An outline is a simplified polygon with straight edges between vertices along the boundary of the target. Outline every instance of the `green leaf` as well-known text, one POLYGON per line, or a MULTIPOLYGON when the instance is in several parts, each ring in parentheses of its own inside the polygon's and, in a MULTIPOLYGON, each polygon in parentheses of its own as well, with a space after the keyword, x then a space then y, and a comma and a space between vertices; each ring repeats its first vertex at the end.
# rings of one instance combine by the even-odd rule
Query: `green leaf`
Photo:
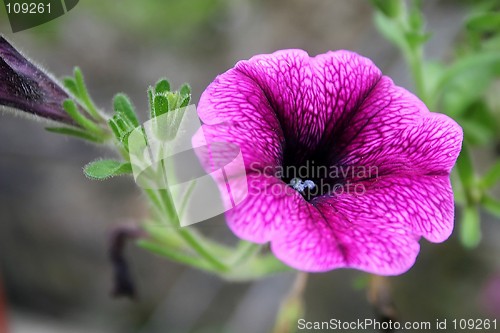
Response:
POLYGON ((500 181, 500 161, 497 161, 481 179, 479 184, 480 188, 484 190, 492 188, 496 183, 500 181))
POLYGON ((488 52, 492 51, 497 52, 500 48, 500 34, 497 34, 491 37, 486 40, 484 40, 482 45, 484 50, 488 51, 488 52))
POLYGON ((445 69, 445 65, 441 63, 436 61, 427 61, 423 64, 423 68, 425 79, 426 77, 426 82, 430 87, 434 87, 437 83, 439 79, 442 75, 445 69))
POLYGON ((177 111, 169 113, 167 117, 164 120, 165 123, 163 127, 165 129, 166 139, 167 140, 172 140, 176 137, 181 123, 185 113, 185 110, 181 109, 178 109, 177 111))
POLYGON ((169 102, 166 96, 164 95, 155 95, 153 98, 153 110, 152 108, 153 114, 153 118, 158 117, 168 112, 169 108, 169 102))
POLYGON ((189 84, 185 83, 180 87, 179 91, 181 96, 190 96, 191 94, 191 88, 189 84))
POLYGON ((151 118, 155 118, 165 114, 170 111, 179 109, 188 105, 191 98, 191 87, 186 83, 182 85, 178 91, 170 91, 170 85, 168 81, 164 79, 158 81, 155 88, 150 87, 148 90, 148 96, 150 104, 151 118))
POLYGON ((467 145, 464 143, 460 154, 457 160, 456 166, 460 180, 462 183, 464 188, 467 190, 471 188, 475 185, 475 174, 471 156, 467 145))
POLYGON ((86 93, 87 93, 87 87, 86 87, 82 71, 81 70, 79 67, 75 67, 74 70, 74 81, 78 90, 79 95, 82 96, 86 93))
POLYGON ((120 136, 119 140, 124 146, 127 150, 128 152, 128 141, 130 136, 133 131, 133 130, 130 131, 125 133, 120 136))
POLYGON ((374 19, 375 24, 379 32, 388 40, 396 45, 405 52, 408 52, 408 48, 406 42, 405 34, 403 30, 393 21, 379 12, 376 12, 374 19))
POLYGON ((471 248, 476 247, 479 243, 481 238, 480 221, 479 212, 476 206, 469 206, 464 207, 462 211, 461 223, 460 234, 460 239, 462 243, 465 247, 471 248))
POLYGON ((425 43, 431 38, 432 34, 430 33, 424 33, 411 31, 406 33, 405 36, 409 46, 414 49, 421 45, 425 43))
POLYGON ((466 28, 471 31, 482 32, 489 32, 500 31, 500 13, 486 12, 488 13, 484 13, 478 14, 468 19, 466 23, 466 28))
POLYGON ((177 93, 169 93, 168 95, 167 93, 168 107, 168 111, 178 109, 178 104, 179 97, 177 93))
POLYGON ((455 167, 455 169, 453 169, 450 176, 452 184, 454 197, 454 200, 456 204, 463 205, 466 203, 467 199, 463 185, 459 179, 458 172, 455 167))
POLYGON ((103 120, 103 119, 92 100, 89 94, 86 86, 84 80, 83 74, 79 68, 75 66, 74 72, 75 82, 78 92, 78 96, 86 107, 86 110, 92 118, 99 121, 103 120))
POLYGON ((497 121, 496 117, 495 112, 492 108, 487 102, 485 98, 479 98, 476 102, 472 104, 465 114, 465 118, 470 120, 470 121, 479 123, 483 126, 488 130, 494 132, 500 131, 500 122, 497 121))
POLYGON ((79 125, 91 132, 95 134, 101 132, 99 127, 90 119, 87 118, 79 112, 77 104, 71 99, 68 99, 63 102, 63 108, 74 121, 79 125))
POLYGON ((191 98, 189 97, 191 96, 186 96, 181 99, 179 104, 179 108, 182 108, 188 106, 191 98))
MULTIPOLYGON (((467 70, 456 76, 447 86, 442 93, 442 107, 447 114, 454 118, 461 116, 469 109, 473 107, 482 100, 488 88, 491 84, 494 78, 494 74, 491 69, 492 68, 478 66, 474 71, 470 70, 467 70), (474 81, 474 85, 470 83, 474 81)), ((472 109, 469 113, 473 114, 472 109)))
POLYGON ((488 143, 492 138, 495 134, 490 129, 483 125, 483 124, 466 119, 458 121, 463 128, 465 139, 472 145, 483 145, 488 143))
POLYGON ((155 116, 153 115, 154 103, 153 99, 154 93, 154 88, 151 86, 149 86, 147 92, 148 98, 149 108, 151 112, 150 117, 152 118, 155 116))
POLYGON ((485 145, 494 140, 496 135, 500 130, 500 125, 495 118, 493 112, 487 103, 481 98, 470 105, 459 119, 457 119, 463 128, 466 140, 472 144, 485 145))
POLYGON ((111 118, 110 120, 109 118, 108 124, 116 138, 119 139, 120 139, 121 135, 120 130, 117 125, 115 119, 111 118))
POLYGON ((72 77, 65 77, 63 80, 63 84, 66 89, 70 91, 71 95, 72 93, 74 97, 79 97, 79 93, 77 85, 75 81, 72 77))
POLYGON ((100 180, 104 180, 116 176, 128 174, 132 173, 132 168, 130 163, 124 163, 119 161, 113 160, 98 160, 87 164, 84 168, 84 172, 87 177, 91 179, 100 180))
POLYGON ((401 0, 373 0, 371 1, 375 8, 382 12, 384 15, 390 18, 394 18, 398 16, 400 13, 402 9, 402 4, 401 0))
POLYGON ((128 121, 131 127, 135 128, 139 126, 139 122, 135 112, 135 109, 128 97, 124 94, 119 94, 115 95, 113 103, 114 105, 114 109, 117 114, 121 115, 122 119, 124 119, 128 121))
POLYGON ((481 203, 482 205, 488 212, 497 217, 500 218, 500 200, 498 200, 490 196, 486 195, 483 195, 481 203))
POLYGON ((411 4, 411 7, 409 16, 408 21, 411 29, 416 32, 420 32, 422 29, 424 25, 424 18, 421 10, 422 6, 422 1, 420 0, 413 0, 411 4))
POLYGON ((44 129, 50 132, 74 137, 86 140, 97 143, 102 143, 103 141, 102 139, 95 136, 89 133, 79 129, 67 127, 49 127, 44 129))
MULTIPOLYGON (((440 79, 435 86, 430 89, 433 93, 434 98, 442 93, 444 89, 448 87, 452 83, 459 78, 463 77, 467 73, 476 73, 480 71, 483 73, 489 73, 494 72, 496 68, 500 65, 500 52, 491 52, 479 53, 459 59, 456 61, 444 71, 440 79)), ((483 81, 472 81, 468 80, 469 88, 483 81), (469 83, 474 82, 474 85, 469 83)))
POLYGON ((128 132, 128 131, 132 129, 130 128, 128 123, 122 118, 120 114, 115 114, 113 117, 113 119, 120 133, 120 137, 124 135, 123 134, 128 132))
POLYGON ((160 79, 156 84, 155 88, 155 92, 158 94, 162 94, 166 93, 170 91, 170 84, 168 80, 166 79, 160 79))
POLYGON ((135 129, 131 124, 122 119, 121 114, 115 114, 108 122, 109 126, 111 129, 116 139, 122 144, 124 149, 128 152, 128 139, 130 135, 135 129))

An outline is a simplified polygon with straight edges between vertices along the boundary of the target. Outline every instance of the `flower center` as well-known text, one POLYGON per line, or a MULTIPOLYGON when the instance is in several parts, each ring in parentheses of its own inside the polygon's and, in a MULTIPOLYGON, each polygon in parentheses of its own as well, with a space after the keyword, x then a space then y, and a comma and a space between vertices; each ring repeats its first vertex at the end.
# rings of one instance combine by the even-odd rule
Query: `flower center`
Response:
POLYGON ((335 165, 328 166, 326 163, 321 163, 316 160, 307 160, 299 164, 295 164, 283 165, 279 170, 279 177, 289 186, 298 192, 308 201, 313 199, 318 196, 333 193, 339 186, 343 186, 349 175, 345 175, 338 171, 339 167, 335 165))
POLYGON ((289 185, 300 193, 304 194, 305 189, 312 190, 316 187, 316 184, 311 180, 307 180, 303 181, 302 179, 298 178, 294 178, 290 181, 289 185))

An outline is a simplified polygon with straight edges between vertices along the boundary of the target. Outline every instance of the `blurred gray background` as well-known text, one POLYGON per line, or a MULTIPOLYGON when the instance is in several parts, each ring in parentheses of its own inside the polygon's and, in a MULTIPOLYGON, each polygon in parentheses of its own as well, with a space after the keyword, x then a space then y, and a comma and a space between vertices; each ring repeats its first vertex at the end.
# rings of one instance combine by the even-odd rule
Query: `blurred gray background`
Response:
MULTIPOLYGON (((284 274, 254 283, 231 284, 154 256, 130 244, 127 253, 139 292, 138 301, 111 298, 111 269, 107 260, 107 243, 110 229, 117 224, 138 222, 148 214, 142 196, 130 178, 117 178, 104 182, 89 181, 82 173, 82 166, 99 157, 112 156, 110 151, 74 140, 47 133, 41 124, 5 114, 0 117, 0 275, 7 293, 11 331, 17 333, 109 333, 204 332, 257 333, 270 331, 280 301, 293 282, 293 275, 284 274)), ((28 56, 58 77, 70 74, 76 64, 82 68, 90 90, 98 105, 109 110, 115 92, 128 93, 145 120, 147 112, 146 88, 161 76, 167 76, 176 86, 188 81, 192 85, 194 103, 215 76, 233 66, 238 60, 284 48, 303 48, 312 55, 335 49, 350 49, 369 57, 399 84, 412 89, 407 69, 397 50, 377 34, 372 22, 372 8, 366 0, 258 0, 114 1, 82 0, 76 8, 52 22, 28 31, 12 34, 2 8, 0 12, 0 31, 28 56)), ((427 320, 500 316, 500 310, 485 305, 493 296, 487 286, 500 277, 500 228, 497 220, 485 215, 483 227, 484 240, 476 250, 466 251, 457 241, 456 233, 445 244, 435 245, 422 241, 422 251, 415 266, 405 275, 392 279, 395 301, 402 320, 427 320)), ((373 313, 363 291, 353 287, 362 274, 354 271, 338 270, 329 273, 311 275, 306 293, 306 320, 373 318, 373 313)), ((425 1, 428 29, 435 32, 428 48, 428 57, 447 59, 458 36, 468 6, 460 1, 425 1)), ((480 159, 487 159, 489 154, 479 152, 480 159)), ((223 229, 223 224, 217 222, 212 228, 223 229)))

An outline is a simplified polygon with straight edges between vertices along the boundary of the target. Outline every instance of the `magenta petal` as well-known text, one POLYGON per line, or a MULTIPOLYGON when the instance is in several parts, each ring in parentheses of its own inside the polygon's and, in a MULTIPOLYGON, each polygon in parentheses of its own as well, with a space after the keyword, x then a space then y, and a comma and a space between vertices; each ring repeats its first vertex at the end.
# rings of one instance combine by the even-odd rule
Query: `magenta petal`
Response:
POLYGON ((261 243, 271 240, 271 247, 276 256, 292 267, 306 271, 325 271, 337 268, 354 268, 369 272, 386 275, 402 274, 412 266, 419 251, 418 239, 422 236, 433 242, 441 242, 448 238, 453 228, 453 195, 448 177, 434 176, 409 178, 405 177, 381 179, 371 185, 367 184, 367 192, 360 195, 347 194, 319 198, 308 203, 294 191, 277 179, 250 174, 248 178, 251 195, 241 204, 227 214, 228 225, 237 236, 250 241, 261 243))
MULTIPOLYGON (((346 117, 346 110, 358 107, 381 78, 380 70, 368 59, 348 51, 331 52, 312 58, 303 50, 284 50, 270 54, 256 56, 246 61, 241 61, 232 69, 217 77, 202 95, 198 107, 199 116, 205 124, 213 125, 223 122, 243 130, 247 129, 261 131, 268 135, 274 132, 282 141, 284 136, 288 149, 294 149, 298 154, 315 148, 325 136, 321 133, 331 130, 333 126, 346 117)), ((223 128, 220 135, 225 135, 223 128)))
POLYGON ((272 54, 255 56, 247 61, 240 61, 234 68, 243 75, 249 77, 257 88, 263 91, 269 104, 279 120, 288 144, 294 148, 300 150, 314 147, 319 139, 319 134, 323 131, 324 125, 323 113, 317 111, 323 107, 321 97, 316 95, 316 91, 312 89, 313 85, 314 71, 309 55, 301 50, 283 50, 272 54))
POLYGON ((345 193, 329 196, 325 196, 312 200, 313 204, 330 205, 333 210, 337 211, 349 220, 353 221, 353 227, 360 221, 375 225, 379 223, 404 229, 412 233, 418 237, 422 236, 433 242, 441 242, 447 239, 453 230, 454 213, 454 200, 449 177, 445 176, 388 176, 378 178, 371 183, 367 182, 357 185, 357 189, 351 188, 351 193, 345 193))
MULTIPOLYGON (((390 275, 403 273, 412 266, 419 251, 418 237, 412 230, 411 221, 404 220, 405 213, 401 213, 401 217, 389 218, 389 214, 397 215, 396 206, 388 202, 387 211, 374 209, 374 202, 370 202, 367 197, 365 202, 357 201, 352 195, 342 198, 322 199, 313 204, 307 202, 294 190, 276 178, 252 174, 247 176, 250 193, 244 201, 226 214, 228 226, 240 238, 257 243, 271 242, 271 249, 278 258, 296 269, 313 272, 330 270, 336 268, 354 268, 379 274, 390 275)), ((452 217, 446 216, 446 234, 452 224, 452 217)), ((380 193, 372 197, 377 205, 382 198, 380 193)), ((427 226, 415 226, 422 229, 427 226)), ((415 224, 422 221, 418 219, 415 224)))
POLYGON ((422 236, 433 242, 441 242, 447 239, 453 230, 453 195, 448 177, 438 176, 424 177, 397 177, 377 180, 374 184, 366 184, 366 193, 355 194, 349 193, 317 198, 309 204, 304 201, 296 206, 295 211, 300 211, 301 215, 291 215, 280 231, 272 240, 272 249, 276 256, 294 268, 307 271, 325 271, 340 267, 354 268, 373 273, 387 275, 401 274, 412 266, 419 251, 418 239, 422 236))
MULTIPOLYGON (((204 134, 198 133, 195 140, 204 140, 208 143, 228 141, 239 145, 242 151, 244 161, 247 168, 253 166, 261 168, 270 165, 276 165, 281 164, 284 139, 280 124, 276 115, 269 104, 263 91, 257 88, 254 81, 237 70, 232 69, 217 78, 205 91, 202 95, 197 109, 200 117, 205 124, 203 128, 204 134)), ((201 163, 207 165, 207 160, 201 163)))
POLYGON ((247 61, 240 61, 234 68, 253 80, 257 88, 262 90, 278 118, 289 148, 296 150, 298 155, 302 155, 306 151, 315 148, 323 137, 323 133, 336 123, 345 111, 355 107, 373 87, 381 77, 380 70, 368 59, 348 51, 340 51, 332 52, 312 58, 303 50, 283 50, 271 54, 255 56, 247 61))
POLYGON ((327 141, 333 133, 342 133, 346 128, 343 127, 350 124, 352 118, 358 111, 361 105, 372 92, 382 78, 382 72, 374 65, 372 61, 353 52, 341 50, 320 55, 313 58, 314 66, 316 75, 314 80, 315 84, 316 97, 321 101, 318 113, 322 118, 325 125, 323 132, 323 138, 320 144, 324 144, 326 139, 327 141))
MULTIPOLYGON (((246 164, 249 195, 244 201, 226 214, 228 225, 239 238, 259 243, 269 242, 275 255, 290 266, 305 271, 324 271, 336 268, 354 268, 377 274, 391 275, 404 273, 412 266, 419 251, 419 240, 422 236, 433 242, 443 242, 453 231, 454 206, 449 174, 461 149, 463 133, 459 125, 447 116, 431 113, 419 99, 405 89, 398 87, 368 59, 348 51, 336 51, 313 57, 300 50, 284 50, 272 54, 256 56, 246 61, 241 61, 232 69, 221 75, 207 88, 200 101, 200 113, 208 142, 231 142, 241 147, 246 164), (324 176, 283 176, 266 172, 268 166, 301 168, 310 166, 309 161, 328 168, 364 168, 368 175, 341 174, 324 176), (332 188, 315 193, 304 187, 302 181, 314 184, 341 185, 345 192, 339 193, 332 188), (252 168, 256 163, 264 168, 252 168)), ((214 163, 208 157, 204 168, 214 163)))
POLYGON ((267 100, 263 91, 259 89, 255 82, 250 78, 237 70, 232 69, 217 77, 207 88, 202 95, 197 110, 199 116, 204 123, 210 125, 222 123, 238 123, 239 126, 247 128, 264 125, 263 130, 269 130, 275 128, 280 128, 278 120, 267 100))
POLYGON ((341 212, 336 210, 326 202, 314 206, 304 202, 299 208, 300 214, 289 219, 280 233, 275 235, 271 244, 271 248, 274 254, 285 263, 297 269, 312 272, 321 272, 339 268, 353 268, 381 275, 394 275, 404 273, 412 266, 419 251, 418 239, 410 232, 401 228, 399 224, 388 225, 382 221, 352 220, 341 212))
POLYGON ((461 149, 463 133, 461 127, 449 117, 439 114, 429 112, 424 104, 408 91, 400 87, 395 86, 391 79, 383 77, 356 110, 351 111, 352 115, 342 126, 342 130, 332 132, 331 142, 338 142, 330 151, 332 162, 342 165, 362 165, 367 167, 376 166, 380 174, 424 174, 433 173, 448 174, 455 162, 461 149))
POLYGON ((242 181, 247 181, 249 193, 242 203, 226 213, 227 222, 230 229, 239 237, 246 240, 257 243, 265 243, 271 240, 288 221, 299 215, 297 208, 303 200, 302 196, 278 179, 264 175, 252 174, 248 174, 246 178, 239 179, 242 181))
MULTIPOLYGON (((240 127, 237 123, 231 124, 226 122, 214 125, 203 125, 193 139, 193 145, 196 146, 218 142, 230 142, 239 146, 244 160, 246 171, 252 171, 263 170, 267 167, 275 168, 274 167, 281 164, 282 158, 282 142, 283 140, 281 132, 266 131, 256 128, 250 128, 240 127)), ((207 166, 211 163, 210 159, 217 158, 213 155, 223 155, 224 151, 214 152, 211 156, 199 156, 202 164, 208 170, 207 166)))

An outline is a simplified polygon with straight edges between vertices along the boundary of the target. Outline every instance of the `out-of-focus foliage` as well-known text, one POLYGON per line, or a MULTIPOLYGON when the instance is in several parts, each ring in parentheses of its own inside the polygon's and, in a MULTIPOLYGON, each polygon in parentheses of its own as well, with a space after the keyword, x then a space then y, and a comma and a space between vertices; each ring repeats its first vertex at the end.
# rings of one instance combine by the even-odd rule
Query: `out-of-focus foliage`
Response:
MULTIPOLYGON (((213 22, 217 22, 218 18, 222 20, 229 0, 149 0, 145 1, 129 0, 112 1, 92 0, 85 0, 80 2, 72 13, 79 12, 78 16, 90 17, 98 15, 98 21, 111 24, 130 34, 135 34, 144 38, 167 38, 172 41, 179 40, 184 40, 211 30, 214 26, 213 22), (86 11, 87 15, 81 13, 86 11)), ((58 18, 29 30, 33 33, 38 34, 44 39, 56 37, 60 31, 59 26, 64 21, 58 18)), ((7 18, 5 7, 0 4, 0 18, 7 18)))
POLYGON ((464 128, 467 142, 472 145, 486 145, 490 143, 500 142, 500 110, 492 104, 491 94, 495 94, 491 88, 494 82, 500 78, 500 3, 496 1, 479 1, 474 9, 466 20, 463 38, 456 50, 455 63, 450 67, 449 74, 442 81, 442 109, 448 114, 456 118, 464 128))
POLYGON ((191 0, 187 1, 171 0, 150 0, 146 1, 128 0, 113 1, 91 0, 85 0, 85 7, 92 7, 92 11, 113 24, 131 33, 137 32, 146 36, 148 35, 157 37, 162 36, 176 38, 181 38, 193 35, 193 31, 202 27, 206 28, 205 24, 222 12, 227 4, 227 0, 191 0))
POLYGON ((500 200, 492 195, 491 190, 500 180, 500 159, 498 151, 500 144, 500 109, 498 85, 500 76, 500 2, 493 0, 470 2, 471 10, 464 22, 463 31, 452 58, 442 62, 427 62, 424 56, 424 46, 430 35, 425 31, 420 1, 380 1, 372 0, 377 11, 375 15, 375 22, 380 32, 401 50, 412 72, 416 92, 432 111, 443 112, 457 121, 464 129, 464 145, 452 178, 457 202, 462 207, 460 237, 465 247, 472 247, 478 244, 481 237, 479 208, 483 207, 487 211, 500 218, 500 200), (483 175, 479 175, 474 164, 474 151, 477 147, 492 151, 494 162, 483 175))

